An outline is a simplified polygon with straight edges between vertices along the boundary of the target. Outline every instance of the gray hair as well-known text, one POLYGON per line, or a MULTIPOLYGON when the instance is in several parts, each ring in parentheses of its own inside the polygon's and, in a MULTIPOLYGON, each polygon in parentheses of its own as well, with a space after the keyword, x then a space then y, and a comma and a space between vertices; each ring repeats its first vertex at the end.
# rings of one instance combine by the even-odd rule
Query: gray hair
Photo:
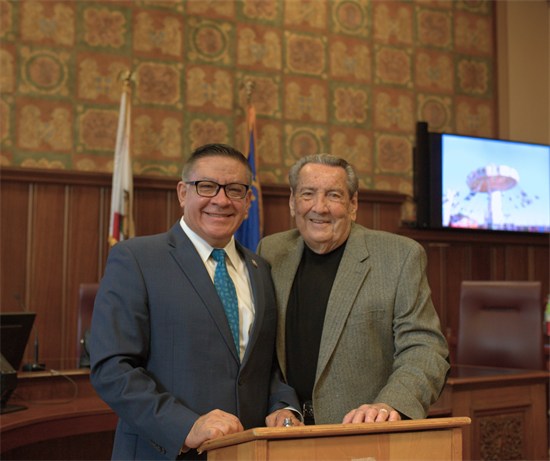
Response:
POLYGON ((302 168, 309 163, 319 164, 343 168, 346 172, 347 177, 346 182, 350 198, 353 198, 359 187, 359 183, 358 176, 354 168, 344 159, 330 154, 323 153, 306 156, 300 159, 291 167, 289 174, 289 182, 293 193, 295 193, 299 180, 299 175, 302 168))
POLYGON ((182 171, 182 182, 188 182, 196 164, 200 159, 208 157, 227 157, 236 160, 245 166, 246 169, 247 185, 251 187, 253 179, 253 173, 250 165, 246 157, 238 150, 228 145, 217 143, 202 145, 194 151, 184 165, 182 171))

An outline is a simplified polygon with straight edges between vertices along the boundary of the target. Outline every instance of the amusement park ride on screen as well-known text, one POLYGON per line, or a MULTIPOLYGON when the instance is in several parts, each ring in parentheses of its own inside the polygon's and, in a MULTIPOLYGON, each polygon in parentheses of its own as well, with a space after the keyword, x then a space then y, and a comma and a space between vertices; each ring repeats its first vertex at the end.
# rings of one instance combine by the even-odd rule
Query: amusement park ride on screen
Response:
POLYGON ((420 121, 417 126, 414 160, 414 186, 417 205, 417 227, 430 229, 453 228, 545 233, 550 232, 550 146, 428 132, 428 125, 420 121))

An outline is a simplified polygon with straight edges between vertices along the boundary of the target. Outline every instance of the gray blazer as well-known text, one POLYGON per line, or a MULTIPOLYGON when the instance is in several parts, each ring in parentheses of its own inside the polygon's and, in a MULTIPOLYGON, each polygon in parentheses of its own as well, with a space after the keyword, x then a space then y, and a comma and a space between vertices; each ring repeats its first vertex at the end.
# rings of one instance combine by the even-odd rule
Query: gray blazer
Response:
POLYGON ((96 298, 91 329, 91 380, 99 396, 108 403, 120 417, 113 452, 113 459, 175 459, 189 431, 199 416, 217 408, 238 416, 245 429, 265 425, 265 417, 275 409, 299 405, 294 391, 282 382, 275 358, 275 341, 277 308, 268 264, 261 258, 237 244, 237 249, 244 255, 250 276, 255 308, 255 317, 247 349, 241 365, 224 310, 215 288, 200 256, 177 222, 169 232, 153 236, 133 238, 115 245, 110 252, 104 276, 96 298))
MULTIPOLYGON (((317 424, 339 424, 347 413, 363 404, 385 403, 412 419, 425 418, 431 403, 435 402, 444 386, 449 368, 447 343, 441 332, 439 319, 432 303, 425 270, 427 262, 423 248, 413 240, 390 233, 370 230, 353 223, 328 302, 321 341, 313 393, 313 405, 317 424)), ((297 229, 265 237, 259 244, 258 253, 271 264, 279 311, 278 318, 277 353, 283 374, 286 375, 285 319, 287 304, 294 278, 302 256, 304 242, 297 229)))

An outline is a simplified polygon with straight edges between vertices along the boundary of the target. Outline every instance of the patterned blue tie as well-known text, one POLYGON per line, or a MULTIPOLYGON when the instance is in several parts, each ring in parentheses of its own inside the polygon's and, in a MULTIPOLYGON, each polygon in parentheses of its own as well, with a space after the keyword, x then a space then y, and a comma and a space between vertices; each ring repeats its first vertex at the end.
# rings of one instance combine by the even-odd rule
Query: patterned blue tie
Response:
POLYGON ((212 256, 217 263, 214 276, 214 284, 224 308, 229 322, 230 328, 234 338, 238 353, 240 354, 239 329, 239 319, 238 300, 234 284, 228 272, 225 260, 226 252, 222 249, 213 249, 212 256))

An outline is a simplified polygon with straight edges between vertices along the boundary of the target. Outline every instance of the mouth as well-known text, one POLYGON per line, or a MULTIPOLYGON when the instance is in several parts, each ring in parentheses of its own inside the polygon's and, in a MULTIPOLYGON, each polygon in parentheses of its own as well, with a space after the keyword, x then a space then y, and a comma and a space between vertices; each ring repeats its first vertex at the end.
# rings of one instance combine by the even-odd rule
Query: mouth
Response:
POLYGON ((214 213, 204 212, 209 216, 215 218, 228 218, 232 216, 231 214, 227 215, 223 214, 218 214, 214 213))
POLYGON ((314 219, 310 219, 310 223, 311 222, 314 224, 328 224, 329 222, 330 221, 318 220, 314 219))

